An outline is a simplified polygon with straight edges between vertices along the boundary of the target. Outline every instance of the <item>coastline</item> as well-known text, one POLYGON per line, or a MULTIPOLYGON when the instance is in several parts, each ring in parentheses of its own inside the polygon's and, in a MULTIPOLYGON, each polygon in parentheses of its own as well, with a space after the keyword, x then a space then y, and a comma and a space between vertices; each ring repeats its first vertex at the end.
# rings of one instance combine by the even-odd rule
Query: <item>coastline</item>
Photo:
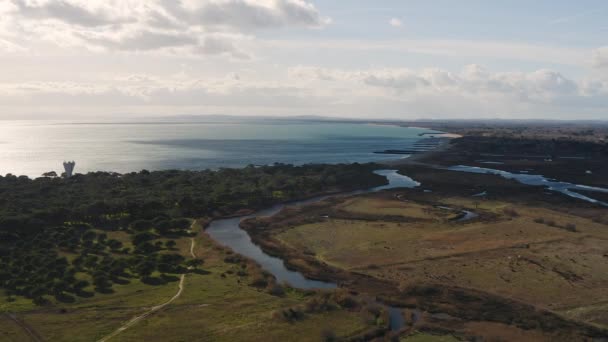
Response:
POLYGON ((434 155, 443 153, 447 151, 452 147, 451 143, 453 139, 461 137, 460 135, 456 135, 453 137, 443 138, 440 144, 436 147, 430 150, 415 154, 412 154, 405 158, 393 159, 382 161, 376 162, 379 164, 389 166, 391 167, 416 164, 421 164, 421 160, 430 158, 434 155))
MULTIPOLYGON (((29 159, 21 160, 6 158, 0 165, 3 174, 24 175, 34 180, 49 171, 64 172, 60 160, 76 160, 75 173, 106 172, 126 174, 143 170, 158 171, 175 169, 200 171, 227 168, 243 168, 249 165, 271 165, 276 162, 297 165, 307 164, 368 163, 400 157, 387 155, 379 156, 371 154, 383 150, 409 149, 414 142, 430 136, 442 137, 443 131, 409 128, 402 123, 379 125, 372 122, 337 122, 333 124, 293 126, 288 122, 279 125, 272 122, 257 121, 217 128, 203 122, 190 128, 182 124, 171 128, 167 133, 161 122, 144 122, 139 126, 133 122, 127 124, 118 122, 88 124, 87 128, 79 124, 43 126, 51 131, 66 130, 67 136, 80 141, 76 143, 70 138, 46 142, 54 148, 47 151, 41 143, 28 146, 29 159), (132 136, 125 133, 127 129, 136 128, 142 132, 132 136), (96 134, 86 134, 89 130, 99 132, 96 134), (431 135, 418 136, 425 132, 431 135), (107 137, 107 141, 100 137, 107 137)), ((21 151, 14 138, 0 140, 7 153, 12 156, 21 151)), ((24 134, 31 134, 27 125, 24 134)))

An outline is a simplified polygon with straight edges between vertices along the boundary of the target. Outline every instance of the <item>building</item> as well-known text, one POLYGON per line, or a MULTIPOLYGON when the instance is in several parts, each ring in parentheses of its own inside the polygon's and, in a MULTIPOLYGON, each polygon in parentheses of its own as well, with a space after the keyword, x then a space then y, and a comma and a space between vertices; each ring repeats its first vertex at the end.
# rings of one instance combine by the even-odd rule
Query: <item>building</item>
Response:
POLYGON ((71 177, 73 174, 74 169, 75 167, 75 163, 74 161, 70 161, 66 162, 64 160, 63 165, 65 170, 64 177, 67 178, 71 177))

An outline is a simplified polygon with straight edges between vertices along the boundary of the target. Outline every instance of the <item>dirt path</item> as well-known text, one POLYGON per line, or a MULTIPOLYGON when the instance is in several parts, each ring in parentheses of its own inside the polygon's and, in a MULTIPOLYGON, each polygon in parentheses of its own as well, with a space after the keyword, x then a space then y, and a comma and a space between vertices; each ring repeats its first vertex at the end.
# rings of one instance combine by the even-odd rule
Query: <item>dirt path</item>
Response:
POLYGON ((41 336, 31 327, 25 322, 17 317, 16 315, 11 313, 7 313, 6 315, 16 324, 23 329, 32 340, 38 342, 42 342, 43 340, 41 336))
POLYGON ((195 243, 195 239, 193 238, 191 238, 191 242, 190 253, 193 258, 197 258, 195 252, 194 253, 195 243))
MULTIPOLYGON (((180 275, 180 279, 178 287, 178 291, 171 299, 164 303, 153 307, 149 310, 141 315, 137 316, 126 323, 110 334, 97 341, 100 342, 104 342, 116 336, 124 331, 129 328, 158 311, 169 305, 181 296, 184 288, 185 274, 180 275)), ((194 253, 195 243, 195 239, 191 238, 190 254, 194 258, 196 258, 196 254, 194 253)), ((196 222, 194 220, 192 227, 196 222)))

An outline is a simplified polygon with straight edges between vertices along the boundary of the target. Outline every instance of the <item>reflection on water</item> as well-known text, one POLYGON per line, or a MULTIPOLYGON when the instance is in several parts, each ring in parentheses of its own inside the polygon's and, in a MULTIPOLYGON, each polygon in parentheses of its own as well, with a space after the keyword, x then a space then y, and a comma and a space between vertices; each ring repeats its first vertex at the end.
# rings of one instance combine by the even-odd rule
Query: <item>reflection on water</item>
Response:
POLYGON ((207 229, 207 233, 215 240, 229 247, 235 252, 245 256, 254 260, 265 270, 274 275, 279 282, 286 282, 295 287, 308 289, 313 288, 325 289, 328 288, 336 288, 337 284, 333 283, 313 280, 305 278, 301 273, 289 270, 285 266, 282 259, 271 256, 263 252, 261 248, 253 243, 249 235, 243 230, 239 228, 239 224, 242 219, 253 217, 254 215, 213 221, 207 229))
POLYGON ((608 193, 608 189, 597 187, 573 184, 549 179, 541 175, 523 174, 517 174, 505 171, 493 169, 461 165, 449 167, 448 169, 454 171, 488 174, 496 174, 508 179, 513 179, 523 184, 537 186, 544 186, 548 188, 548 190, 558 192, 574 198, 601 205, 608 206, 608 203, 600 201, 576 192, 576 190, 583 190, 588 191, 608 193))
POLYGON ((243 167, 250 164, 265 165, 277 162, 294 164, 315 163, 343 163, 379 161, 396 158, 390 155, 373 154, 378 150, 411 148, 416 142, 430 139, 417 136, 424 129, 408 128, 394 126, 345 123, 322 123, 285 121, 281 124, 262 120, 246 122, 218 123, 192 122, 159 122, 125 123, 117 122, 72 124, 68 122, 24 121, 20 122, 8 121, 0 124, 0 138, 2 142, 0 153, 0 174, 10 173, 38 178, 43 172, 63 170, 61 162, 67 160, 76 160, 76 172, 107 171, 123 173, 143 170, 185 169, 190 170, 214 169, 225 167, 243 167))
POLYGON ((381 186, 371 189, 371 191, 380 191, 388 189, 397 188, 412 188, 420 186, 420 183, 407 176, 399 174, 396 170, 378 170, 374 173, 386 177, 389 183, 388 185, 381 186))

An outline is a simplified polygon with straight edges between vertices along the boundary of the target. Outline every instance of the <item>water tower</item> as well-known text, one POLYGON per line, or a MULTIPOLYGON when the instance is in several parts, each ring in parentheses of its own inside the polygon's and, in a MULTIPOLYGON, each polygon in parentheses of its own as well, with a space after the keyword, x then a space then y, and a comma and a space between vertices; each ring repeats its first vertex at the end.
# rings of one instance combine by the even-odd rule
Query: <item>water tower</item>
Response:
POLYGON ((74 161, 70 161, 66 162, 64 160, 63 164, 65 171, 65 177, 68 178, 72 176, 73 175, 73 171, 75 167, 75 163, 74 161))

